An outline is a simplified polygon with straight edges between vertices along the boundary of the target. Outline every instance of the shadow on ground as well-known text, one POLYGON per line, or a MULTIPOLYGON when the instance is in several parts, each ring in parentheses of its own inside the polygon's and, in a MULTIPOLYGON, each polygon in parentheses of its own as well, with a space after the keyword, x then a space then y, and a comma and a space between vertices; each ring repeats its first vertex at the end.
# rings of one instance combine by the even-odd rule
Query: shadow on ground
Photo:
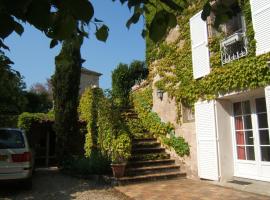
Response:
POLYGON ((72 199, 85 200, 89 199, 102 200, 128 200, 125 196, 118 192, 108 185, 101 181, 82 179, 72 177, 62 174, 57 170, 52 171, 42 171, 36 172, 33 178, 33 186, 31 190, 24 189, 22 184, 16 183, 0 183, 0 199, 7 199, 30 200, 34 199, 41 200, 59 199, 68 200, 72 199))

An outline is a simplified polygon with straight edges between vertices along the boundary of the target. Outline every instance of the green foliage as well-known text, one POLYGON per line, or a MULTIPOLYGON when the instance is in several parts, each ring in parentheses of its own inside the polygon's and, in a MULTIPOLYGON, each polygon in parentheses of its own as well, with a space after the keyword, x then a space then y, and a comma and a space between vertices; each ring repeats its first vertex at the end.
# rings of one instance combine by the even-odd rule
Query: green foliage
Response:
POLYGON ((19 72, 12 69, 10 65, 13 64, 5 55, 1 50, 0 52, 0 115, 16 115, 22 112, 24 109, 26 102, 24 95, 25 84, 22 79, 23 79, 19 72))
MULTIPOLYGON (((185 142, 184 138, 180 137, 175 137, 172 133, 174 129, 175 128, 171 125, 173 124, 161 122, 160 118, 159 117, 156 113, 152 112, 152 90, 149 86, 148 88, 142 89, 133 93, 133 101, 135 110, 139 116, 139 120, 137 120, 137 123, 141 123, 141 124, 144 128, 144 130, 148 130, 149 131, 157 137, 161 139, 161 142, 170 148, 174 149, 177 154, 182 157, 186 155, 189 155, 189 146, 187 142, 185 142), (167 137, 168 134, 170 134, 170 137, 167 137)), ((131 123, 130 127, 132 128, 134 126, 131 121, 131 123)))
POLYGON ((145 138, 150 136, 152 134, 148 133, 146 135, 147 130, 144 127, 141 119, 137 118, 139 119, 127 119, 127 124, 129 131, 131 135, 131 137, 136 138, 145 138))
POLYGON ((113 69, 112 76, 112 90, 113 96, 115 100, 117 103, 118 104, 124 107, 127 107, 129 103, 129 99, 127 98, 129 95, 130 90, 132 86, 130 83, 129 70, 128 65, 120 63, 114 71, 113 69))
POLYGON ((17 127, 18 119, 18 115, 1 115, 0 113, 0 127, 2 128, 4 127, 9 128, 13 128, 17 127))
POLYGON ((146 88, 147 89, 136 91, 133 95, 133 102, 135 110, 141 120, 143 126, 151 133, 155 134, 156 136, 160 136, 165 135, 169 133, 173 130, 173 128, 172 124, 162 122, 157 113, 152 112, 152 90, 150 87, 146 88))
POLYGON ((135 60, 129 65, 120 63, 117 67, 112 73, 112 95, 116 104, 121 107, 128 107, 130 104, 129 98, 129 94, 133 85, 134 85, 147 77, 148 73, 148 69, 146 67, 144 62, 135 60))
POLYGON ((73 174, 77 174, 81 175, 86 176, 90 174, 96 174, 100 175, 109 173, 110 165, 110 161, 108 158, 104 157, 104 155, 97 151, 94 151, 89 158, 71 156, 65 159, 63 163, 63 170, 73 174))
POLYGON ((129 158, 131 150, 131 141, 126 127, 121 118, 120 112, 118 108, 113 105, 112 99, 105 97, 102 90, 98 88, 87 88, 81 98, 79 107, 79 111, 81 119, 87 121, 87 131, 85 145, 85 156, 91 158, 93 152, 97 151, 114 162, 118 162, 126 160, 129 158))
POLYGON ((122 163, 127 161, 131 155, 131 140, 128 133, 123 131, 121 131, 118 136, 114 141, 113 139, 112 148, 112 156, 111 154, 112 162, 115 163, 122 163))
POLYGON ((54 102, 55 118, 55 129, 57 137, 57 153, 59 158, 63 158, 63 155, 68 155, 69 153, 68 144, 72 142, 69 136, 78 133, 78 117, 77 113, 79 94, 79 89, 81 69, 81 65, 82 61, 80 53, 80 49, 82 42, 82 38, 78 36, 74 36, 74 37, 68 40, 64 41, 60 54, 55 58, 56 68, 54 76, 52 77, 53 93, 54 102))
POLYGON ((29 133, 30 129, 31 129, 32 125, 33 124, 37 122, 47 121, 50 120, 54 120, 52 116, 44 113, 31 113, 25 112, 20 115, 19 114, 18 121, 18 127, 24 130, 25 130, 26 133, 29 133))
POLYGON ((29 91, 31 92, 26 92, 25 95, 27 102, 27 103, 24 110, 26 112, 36 113, 37 112, 42 112, 47 113, 52 107, 52 102, 49 98, 48 94, 46 93, 36 93, 29 91))
POLYGON ((173 135, 170 135, 170 137, 161 137, 162 141, 162 143, 169 147, 170 148, 174 149, 177 154, 182 157, 187 156, 189 156, 190 152, 189 146, 188 144, 183 137, 177 137, 173 135))
POLYGON ((80 115, 80 119, 86 121, 87 123, 87 131, 84 150, 85 148, 85 155, 86 157, 90 157, 92 151, 96 149, 97 147, 98 133, 98 129, 97 125, 98 121, 98 111, 102 105, 102 100, 104 97, 103 92, 101 89, 97 88, 86 88, 84 92, 81 97, 78 109, 80 115))
MULTIPOLYGON (((254 33, 251 16, 250 5, 250 1, 241 1, 240 6, 244 15, 247 29, 246 33, 248 40, 248 55, 238 60, 233 61, 223 66, 222 67, 220 53, 220 41, 224 38, 224 34, 220 33, 209 40, 210 58, 211 68, 211 73, 205 77, 197 80, 194 80, 192 72, 192 58, 189 19, 203 8, 205 1, 195 1, 193 5, 184 10, 178 18, 179 29, 180 35, 178 39, 175 43, 171 44, 162 43, 158 44, 153 44, 148 38, 147 43, 147 62, 150 67, 150 73, 153 73, 152 77, 158 74, 161 78, 160 80, 156 82, 156 87, 168 92, 169 96, 174 97, 178 103, 182 103, 186 106, 192 107, 198 99, 213 99, 220 95, 236 91, 264 87, 270 83, 270 72, 266 62, 270 57, 270 53, 255 57, 255 46, 256 42, 254 38, 254 33), (157 60, 158 62, 155 66, 150 64, 157 60)), ((151 16, 146 18, 148 19, 153 15, 149 14, 151 16)))

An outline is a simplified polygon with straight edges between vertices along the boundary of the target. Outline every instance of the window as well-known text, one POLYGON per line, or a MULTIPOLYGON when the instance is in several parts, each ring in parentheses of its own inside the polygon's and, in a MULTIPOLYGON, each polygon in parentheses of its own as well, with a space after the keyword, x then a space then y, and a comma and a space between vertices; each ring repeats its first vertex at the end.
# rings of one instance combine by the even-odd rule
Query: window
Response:
POLYGON ((253 131, 252 129, 251 112, 250 101, 244 101, 242 102, 238 102, 233 105, 234 110, 234 114, 235 130, 236 140, 237 156, 239 160, 255 160, 254 145, 253 131))

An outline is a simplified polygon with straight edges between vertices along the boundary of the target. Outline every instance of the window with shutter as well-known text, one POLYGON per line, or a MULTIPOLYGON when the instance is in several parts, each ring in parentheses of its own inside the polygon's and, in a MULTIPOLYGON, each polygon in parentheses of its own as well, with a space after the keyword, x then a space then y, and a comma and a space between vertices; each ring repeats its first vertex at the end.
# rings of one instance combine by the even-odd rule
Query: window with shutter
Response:
POLYGON ((260 55, 266 53, 270 51, 270 25, 269 21, 270 17, 270 0, 250 0, 251 5, 252 17, 253 27, 255 32, 256 46, 256 55, 260 55))
POLYGON ((190 27, 192 47, 192 55, 193 71, 193 75, 195 79, 202 77, 210 73, 210 62, 208 44, 208 42, 207 23, 201 19, 201 15, 202 11, 194 15, 190 20, 190 27))

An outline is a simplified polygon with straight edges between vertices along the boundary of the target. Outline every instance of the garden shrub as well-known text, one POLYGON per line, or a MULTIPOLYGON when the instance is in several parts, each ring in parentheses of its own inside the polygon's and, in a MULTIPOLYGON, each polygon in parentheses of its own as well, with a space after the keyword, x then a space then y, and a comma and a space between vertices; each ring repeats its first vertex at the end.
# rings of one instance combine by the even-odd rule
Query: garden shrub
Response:
POLYGON ((114 106, 112 99, 106 98, 102 90, 98 88, 87 88, 81 98, 79 108, 80 118, 86 121, 87 125, 87 132, 85 140, 85 156, 91 160, 92 159, 92 152, 99 152, 105 158, 110 160, 123 159, 128 159, 131 149, 131 141, 129 137, 128 130, 122 120, 119 108, 114 106))

